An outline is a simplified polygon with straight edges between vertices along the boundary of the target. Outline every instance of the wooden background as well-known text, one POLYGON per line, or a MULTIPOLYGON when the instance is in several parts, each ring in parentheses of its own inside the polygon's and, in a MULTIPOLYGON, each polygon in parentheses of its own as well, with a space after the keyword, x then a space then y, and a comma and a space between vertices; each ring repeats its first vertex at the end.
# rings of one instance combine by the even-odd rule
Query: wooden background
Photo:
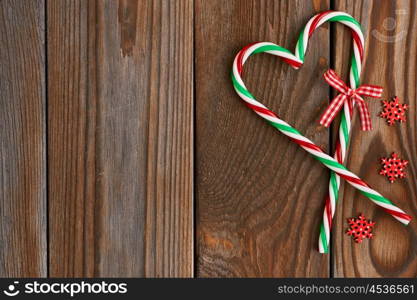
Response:
MULTIPOLYGON (((416 134, 417 4, 412 0, 314 0, 281 1, 275 0, 118 0, 0 0, 0 276, 5 277, 382 277, 417 277, 417 221, 405 228, 349 186, 342 185, 333 234, 331 255, 317 253, 317 238, 328 181, 328 170, 242 105, 232 88, 229 75, 233 57, 244 45, 256 41, 271 41, 293 50, 300 30, 312 15, 330 8, 352 14, 363 26, 366 42, 363 82, 383 85, 385 99, 396 95, 411 106, 406 124, 389 127, 377 116, 382 107, 379 101, 369 100, 374 130, 368 133, 361 132, 355 117, 347 166, 417 219, 417 138, 416 134), (345 235, 346 219, 362 212, 377 222, 375 239, 356 245, 345 235), (408 179, 391 184, 378 174, 379 158, 393 151, 409 160, 408 179)), ((246 64, 245 79, 254 95, 326 150, 333 152, 336 130, 319 127, 318 120, 332 92, 320 77, 330 66, 347 78, 351 48, 350 32, 341 25, 327 25, 317 31, 310 42, 305 65, 297 72, 270 55, 256 55, 246 64)))

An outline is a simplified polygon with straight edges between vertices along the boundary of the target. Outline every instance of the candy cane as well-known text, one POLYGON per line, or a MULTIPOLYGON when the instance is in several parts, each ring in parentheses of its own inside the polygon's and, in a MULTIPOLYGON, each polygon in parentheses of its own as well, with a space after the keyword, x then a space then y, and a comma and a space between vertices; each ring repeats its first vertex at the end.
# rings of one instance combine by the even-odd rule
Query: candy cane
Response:
POLYGON ((391 201, 374 190, 356 175, 350 171, 335 159, 328 155, 319 147, 287 123, 279 118, 275 113, 259 102, 255 98, 247 89, 242 80, 241 76, 243 65, 251 54, 265 52, 281 57, 287 62, 296 67, 301 66, 303 62, 288 50, 272 43, 261 42, 247 46, 239 52, 235 58, 233 65, 232 76, 233 85, 238 95, 243 99, 247 106, 260 116, 265 119, 273 126, 312 155, 312 156, 349 183, 372 201, 381 207, 399 221, 406 225, 410 222, 411 217, 402 210, 394 205, 391 201))
MULTIPOLYGON (((364 43, 364 37, 359 23, 350 15, 342 12, 326 11, 315 16, 309 20, 301 34, 297 43, 295 55, 302 60, 304 60, 304 55, 307 49, 309 38, 317 27, 328 21, 330 22, 337 21, 347 26, 352 30, 353 44, 353 53, 351 61, 350 76, 350 87, 355 90, 360 84, 360 77, 362 66, 364 43)), ((332 222, 335 213, 335 209, 338 198, 340 185, 340 178, 335 172, 330 172, 329 193, 326 198, 323 216, 323 221, 320 228, 319 245, 319 249, 320 253, 328 253, 329 249, 330 234, 332 222)), ((351 107, 345 103, 341 119, 341 123, 339 129, 339 139, 337 142, 334 157, 341 165, 344 162, 349 141, 354 102, 351 107)))

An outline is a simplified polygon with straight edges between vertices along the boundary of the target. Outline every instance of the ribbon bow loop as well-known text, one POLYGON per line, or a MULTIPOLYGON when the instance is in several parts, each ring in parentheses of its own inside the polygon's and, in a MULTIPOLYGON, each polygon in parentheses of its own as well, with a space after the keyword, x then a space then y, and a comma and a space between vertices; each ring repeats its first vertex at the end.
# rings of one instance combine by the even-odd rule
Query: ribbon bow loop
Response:
POLYGON ((323 114, 319 122, 327 128, 334 119, 336 115, 341 109, 342 106, 347 100, 350 107, 353 107, 353 103, 357 103, 360 114, 361 125, 361 129, 365 131, 372 129, 370 114, 367 105, 361 96, 366 96, 374 98, 379 98, 382 96, 383 88, 379 86, 371 85, 362 85, 356 89, 353 89, 347 86, 344 81, 340 78, 334 70, 330 69, 323 74, 326 82, 335 89, 340 92, 331 102, 329 106, 323 114))

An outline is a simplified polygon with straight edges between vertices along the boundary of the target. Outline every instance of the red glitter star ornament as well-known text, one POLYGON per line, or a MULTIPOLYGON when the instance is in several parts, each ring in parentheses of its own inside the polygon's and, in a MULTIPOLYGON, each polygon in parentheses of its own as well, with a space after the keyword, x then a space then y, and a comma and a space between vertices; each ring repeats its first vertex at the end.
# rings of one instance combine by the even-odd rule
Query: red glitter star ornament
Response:
POLYGON ((400 159, 396 153, 392 153, 390 158, 386 158, 386 157, 381 158, 381 162, 383 166, 379 174, 383 175, 388 177, 388 180, 392 183, 398 178, 403 178, 406 176, 405 169, 407 166, 409 162, 405 160, 400 159))
POLYGON ((356 243, 360 243, 366 238, 370 239, 374 236, 372 232, 374 224, 376 223, 369 220, 367 220, 362 214, 357 218, 352 218, 348 219, 348 221, 350 229, 346 232, 349 236, 353 236, 356 243))
POLYGON ((399 99, 396 95, 391 101, 382 101, 383 105, 383 110, 380 115, 383 118, 387 119, 387 123, 391 126, 394 125, 395 121, 404 122, 406 121, 405 111, 408 109, 408 105, 399 103, 399 99))

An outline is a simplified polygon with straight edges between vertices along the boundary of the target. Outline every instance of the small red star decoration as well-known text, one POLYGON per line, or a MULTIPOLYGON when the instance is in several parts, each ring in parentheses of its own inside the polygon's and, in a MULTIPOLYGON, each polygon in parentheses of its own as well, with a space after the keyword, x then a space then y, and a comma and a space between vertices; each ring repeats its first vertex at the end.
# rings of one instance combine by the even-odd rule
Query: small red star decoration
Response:
POLYGON ((405 169, 407 166, 409 162, 405 160, 400 159, 396 153, 392 153, 390 158, 386 158, 386 157, 381 158, 381 162, 383 166, 379 174, 383 175, 388 177, 388 180, 392 183, 398 178, 403 178, 406 176, 405 169))
POLYGON ((399 103, 399 99, 396 95, 391 101, 382 101, 383 103, 383 110, 380 115, 383 118, 387 119, 387 123, 391 126, 394 125, 395 121, 404 122, 406 121, 405 111, 408 109, 408 105, 399 103))
POLYGON ((362 214, 357 218, 352 218, 348 219, 348 221, 350 229, 346 232, 349 236, 353 236, 356 243, 361 243, 365 237, 366 238, 371 239, 373 236, 372 230, 375 223, 370 220, 367 220, 362 214))

